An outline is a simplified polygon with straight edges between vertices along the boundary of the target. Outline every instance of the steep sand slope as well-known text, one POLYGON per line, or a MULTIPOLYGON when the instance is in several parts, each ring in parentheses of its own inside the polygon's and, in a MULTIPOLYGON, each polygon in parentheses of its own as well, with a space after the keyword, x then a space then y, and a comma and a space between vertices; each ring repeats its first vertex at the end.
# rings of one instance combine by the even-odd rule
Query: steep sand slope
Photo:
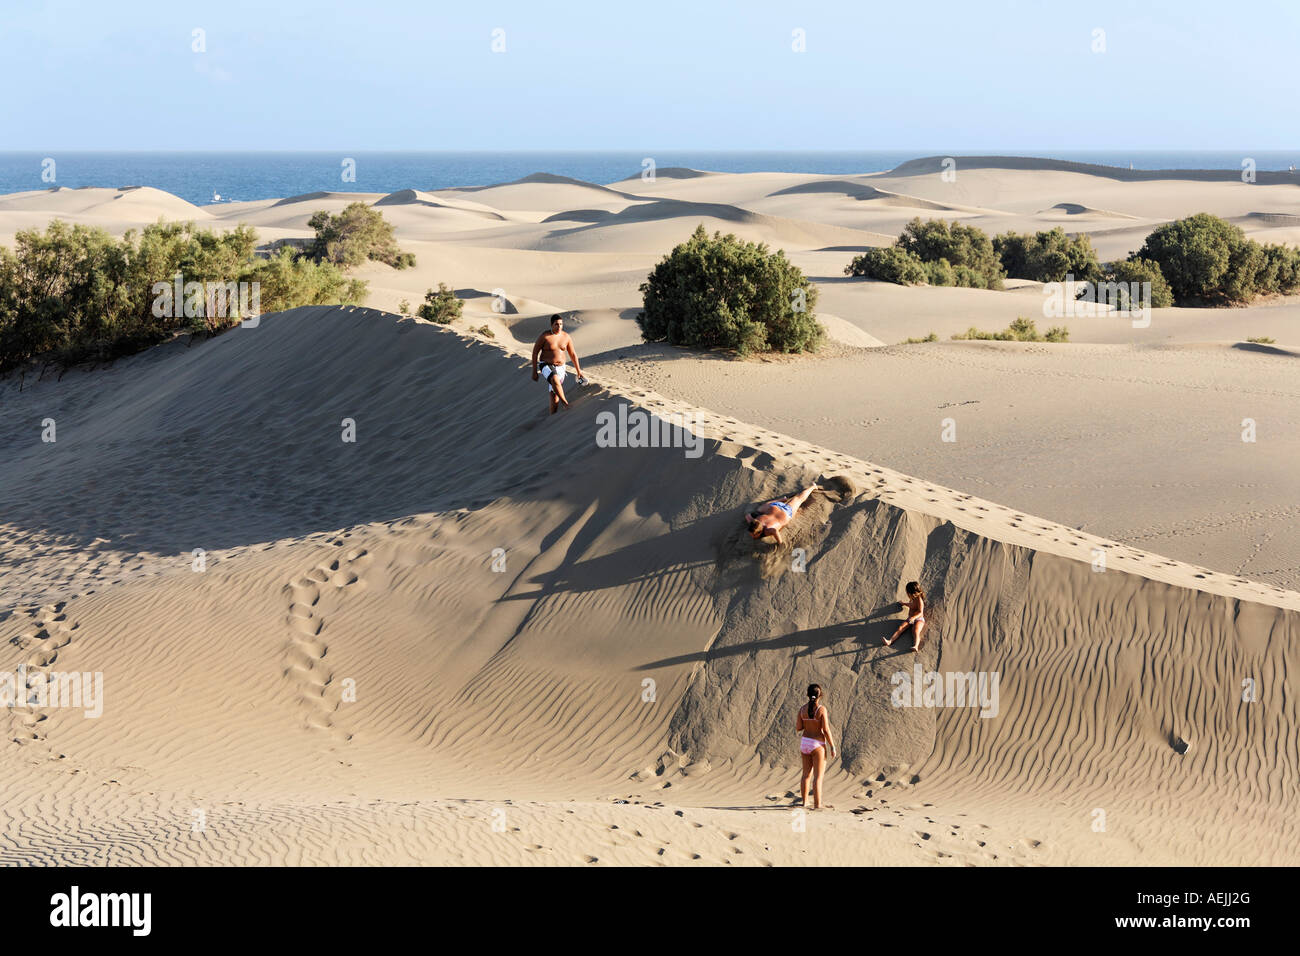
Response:
POLYGON ((167 346, 104 371, 2 386, 0 510, 5 598, 0 630, 11 666, 104 673, 104 716, 93 720, 68 707, 10 711, 0 859, 32 862, 780 862, 1296 862, 1297 717, 1294 678, 1300 594, 1194 569, 636 389, 586 388, 569 411, 550 420, 519 355, 374 310, 296 309, 202 344, 167 346), (788 728, 807 680, 824 683, 845 751, 827 794, 840 809, 797 829, 784 809, 796 759, 788 728), (999 673, 998 716, 981 719, 969 708, 893 708, 890 681, 918 659, 923 668, 999 673), (693 417, 703 451, 597 446, 596 414, 625 405, 693 417), (758 549, 738 528, 741 509, 821 476, 826 480, 780 550, 758 549), (931 598, 929 641, 920 655, 879 645, 903 582, 919 578, 931 598), (58 422, 57 442, 40 442, 41 419, 58 422), (1257 700, 1241 702, 1243 679, 1255 680, 1257 700), (1096 548, 1107 553, 1107 571, 1091 569, 1096 548), (342 441, 344 418, 355 422, 356 442, 342 441), (1108 812, 1107 830, 1094 830, 1095 808, 1108 812))

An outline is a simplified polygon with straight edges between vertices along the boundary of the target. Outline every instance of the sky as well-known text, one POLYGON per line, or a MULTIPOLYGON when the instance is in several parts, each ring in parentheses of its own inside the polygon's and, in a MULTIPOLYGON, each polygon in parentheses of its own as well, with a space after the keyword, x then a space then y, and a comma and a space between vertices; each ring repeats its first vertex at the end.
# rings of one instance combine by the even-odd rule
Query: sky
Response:
POLYGON ((842 2, 743 0, 556 2, 292 0, 5 1, 0 23, 0 151, 213 149, 288 150, 910 149, 944 151, 1079 149, 1291 149, 1300 137, 1300 71, 1296 69, 1300 3, 1290 0, 1233 4, 1207 0, 1066 3, 1043 0, 842 2))

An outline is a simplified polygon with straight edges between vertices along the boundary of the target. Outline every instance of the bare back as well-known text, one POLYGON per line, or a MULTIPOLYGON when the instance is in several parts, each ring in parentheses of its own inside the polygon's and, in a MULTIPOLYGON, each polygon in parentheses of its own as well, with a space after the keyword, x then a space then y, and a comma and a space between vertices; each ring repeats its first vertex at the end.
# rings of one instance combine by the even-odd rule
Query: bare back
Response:
POLYGON ((800 708, 799 715, 800 730, 803 735, 812 739, 821 740, 825 739, 823 727, 826 716, 826 708, 819 705, 816 711, 816 718, 807 717, 808 707, 800 708))

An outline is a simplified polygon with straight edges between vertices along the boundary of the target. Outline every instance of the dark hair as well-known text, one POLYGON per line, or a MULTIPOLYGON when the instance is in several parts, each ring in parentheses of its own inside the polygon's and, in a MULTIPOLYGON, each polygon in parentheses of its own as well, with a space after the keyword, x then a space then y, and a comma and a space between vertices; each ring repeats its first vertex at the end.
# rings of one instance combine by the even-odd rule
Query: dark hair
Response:
POLYGON ((923 600, 925 599, 925 595, 918 582, 914 581, 906 583, 906 591, 909 596, 917 595, 923 600))
POLYGON ((562 315, 558 314, 553 314, 550 320, 550 324, 553 324, 557 321, 563 321, 562 315))
POLYGON ((819 684, 810 684, 807 689, 808 701, 808 719, 816 719, 817 702, 823 690, 819 684))
POLYGON ((758 530, 760 523, 756 517, 750 521, 748 526, 751 534, 758 530))

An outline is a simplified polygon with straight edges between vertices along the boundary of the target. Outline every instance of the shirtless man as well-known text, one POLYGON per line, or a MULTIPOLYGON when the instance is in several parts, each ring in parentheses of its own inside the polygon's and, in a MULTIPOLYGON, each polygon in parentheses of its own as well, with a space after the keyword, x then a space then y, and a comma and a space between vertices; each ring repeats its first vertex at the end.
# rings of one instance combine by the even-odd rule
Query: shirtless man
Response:
POLYGON ((571 338, 563 329, 563 318, 557 313, 551 317, 550 331, 542 333, 535 343, 532 354, 532 379, 537 382, 539 375, 539 354, 541 359, 540 374, 546 378, 549 388, 550 413, 555 414, 561 402, 568 408, 568 402, 563 390, 563 382, 566 376, 565 355, 572 359, 579 384, 582 384, 582 375, 579 361, 571 338))
POLYGON ((746 512, 745 519, 752 537, 758 541, 770 533, 777 543, 781 545, 780 529, 789 523, 800 508, 814 491, 820 490, 820 486, 816 483, 803 491, 785 498, 771 501, 752 512, 746 512))

